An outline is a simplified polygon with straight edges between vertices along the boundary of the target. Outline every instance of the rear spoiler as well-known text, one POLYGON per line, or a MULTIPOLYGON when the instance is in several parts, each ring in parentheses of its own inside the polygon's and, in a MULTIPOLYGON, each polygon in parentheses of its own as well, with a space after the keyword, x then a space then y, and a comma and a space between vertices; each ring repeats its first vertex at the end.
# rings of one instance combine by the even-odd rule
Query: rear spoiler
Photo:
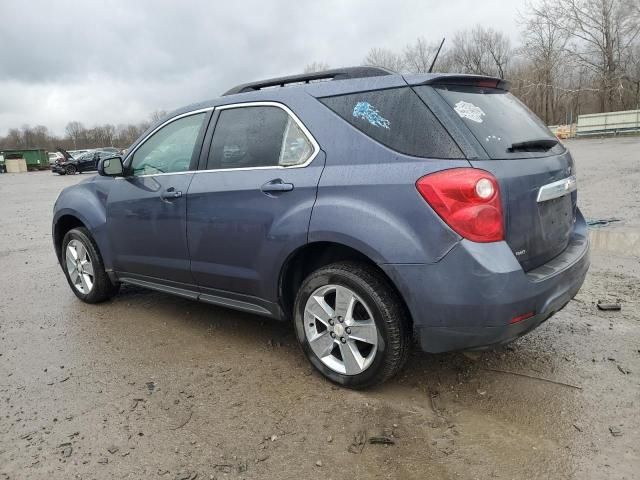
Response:
POLYGON ((446 85, 469 86, 475 86, 485 88, 494 88, 506 91, 509 91, 511 84, 509 81, 495 77, 479 75, 438 74, 429 76, 425 79, 426 75, 415 75, 408 78, 404 77, 410 85, 446 85))

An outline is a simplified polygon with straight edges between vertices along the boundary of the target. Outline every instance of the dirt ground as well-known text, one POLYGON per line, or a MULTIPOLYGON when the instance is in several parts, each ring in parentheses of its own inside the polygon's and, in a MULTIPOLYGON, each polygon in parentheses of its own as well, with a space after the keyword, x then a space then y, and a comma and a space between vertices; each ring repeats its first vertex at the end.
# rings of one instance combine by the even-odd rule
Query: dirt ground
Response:
POLYGON ((369 479, 376 478, 431 479, 543 478, 548 479, 631 479, 640 477, 640 138, 569 141, 577 163, 580 203, 586 218, 617 217, 623 221, 596 229, 591 269, 581 293, 562 311, 531 334, 500 350, 482 353, 429 355, 414 351, 404 371, 397 378, 373 390, 357 392, 336 388, 312 371, 297 346, 291 327, 253 316, 136 288, 124 288, 115 300, 96 306, 84 305, 72 294, 56 261, 51 242, 50 226, 52 205, 61 188, 81 180, 84 176, 62 177, 45 172, 0 176, 0 445, 0 479, 94 479, 119 478, 197 479, 279 478, 369 479), (620 312, 599 312, 594 303, 600 299, 621 302, 620 312), (367 438, 383 434, 393 435, 394 445, 369 444, 367 438))

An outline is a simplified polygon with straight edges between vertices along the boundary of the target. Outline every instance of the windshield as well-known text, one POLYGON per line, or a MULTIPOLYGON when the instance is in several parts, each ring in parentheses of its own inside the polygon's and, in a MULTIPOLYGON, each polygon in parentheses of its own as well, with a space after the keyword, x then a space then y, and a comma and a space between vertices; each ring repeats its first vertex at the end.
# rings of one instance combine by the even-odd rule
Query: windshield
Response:
MULTIPOLYGON (((551 132, 533 113, 512 94, 500 89, 464 86, 448 85, 444 86, 434 86, 436 90, 468 128, 479 142, 491 159, 525 158, 547 156, 562 153, 564 149, 551 132)), ((419 94, 421 89, 430 87, 417 87, 419 94)))

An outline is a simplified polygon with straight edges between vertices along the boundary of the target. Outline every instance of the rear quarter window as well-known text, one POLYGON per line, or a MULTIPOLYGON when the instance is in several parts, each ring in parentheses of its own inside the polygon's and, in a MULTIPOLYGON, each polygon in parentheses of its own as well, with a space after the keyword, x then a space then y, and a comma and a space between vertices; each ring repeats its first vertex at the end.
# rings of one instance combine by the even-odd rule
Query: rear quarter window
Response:
POLYGON ((320 101, 353 126, 371 138, 398 152, 412 156, 448 159, 465 158, 460 149, 432 112, 411 88, 403 87, 391 89, 365 92, 321 98, 320 101))

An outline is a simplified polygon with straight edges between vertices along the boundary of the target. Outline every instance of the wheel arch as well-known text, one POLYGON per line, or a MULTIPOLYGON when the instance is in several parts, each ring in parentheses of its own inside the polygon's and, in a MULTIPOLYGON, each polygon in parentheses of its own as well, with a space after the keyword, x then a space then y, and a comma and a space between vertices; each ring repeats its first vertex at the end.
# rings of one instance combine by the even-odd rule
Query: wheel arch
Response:
POLYGON ((103 211, 94 202, 85 200, 85 207, 82 214, 74 208, 61 208, 56 211, 52 224, 52 233, 54 248, 59 261, 62 253, 62 242, 67 232, 74 228, 83 227, 87 229, 97 246, 106 268, 108 269, 111 264, 108 246, 106 236, 106 219, 103 211))
POLYGON ((296 295, 299 288, 305 278, 314 271, 329 264, 341 261, 354 261, 366 264, 376 270, 389 284, 395 291, 402 303, 409 323, 414 325, 405 299, 393 281, 378 265, 371 257, 357 249, 342 243, 327 241, 318 241, 303 245, 289 255, 281 268, 278 283, 278 295, 279 303, 285 319, 291 319, 296 295))
POLYGON ((57 218, 53 225, 53 233, 52 231, 55 251, 58 259, 60 262, 62 251, 62 242, 66 233, 75 228, 83 227, 88 229, 88 225, 76 214, 68 213, 64 213, 57 218))

